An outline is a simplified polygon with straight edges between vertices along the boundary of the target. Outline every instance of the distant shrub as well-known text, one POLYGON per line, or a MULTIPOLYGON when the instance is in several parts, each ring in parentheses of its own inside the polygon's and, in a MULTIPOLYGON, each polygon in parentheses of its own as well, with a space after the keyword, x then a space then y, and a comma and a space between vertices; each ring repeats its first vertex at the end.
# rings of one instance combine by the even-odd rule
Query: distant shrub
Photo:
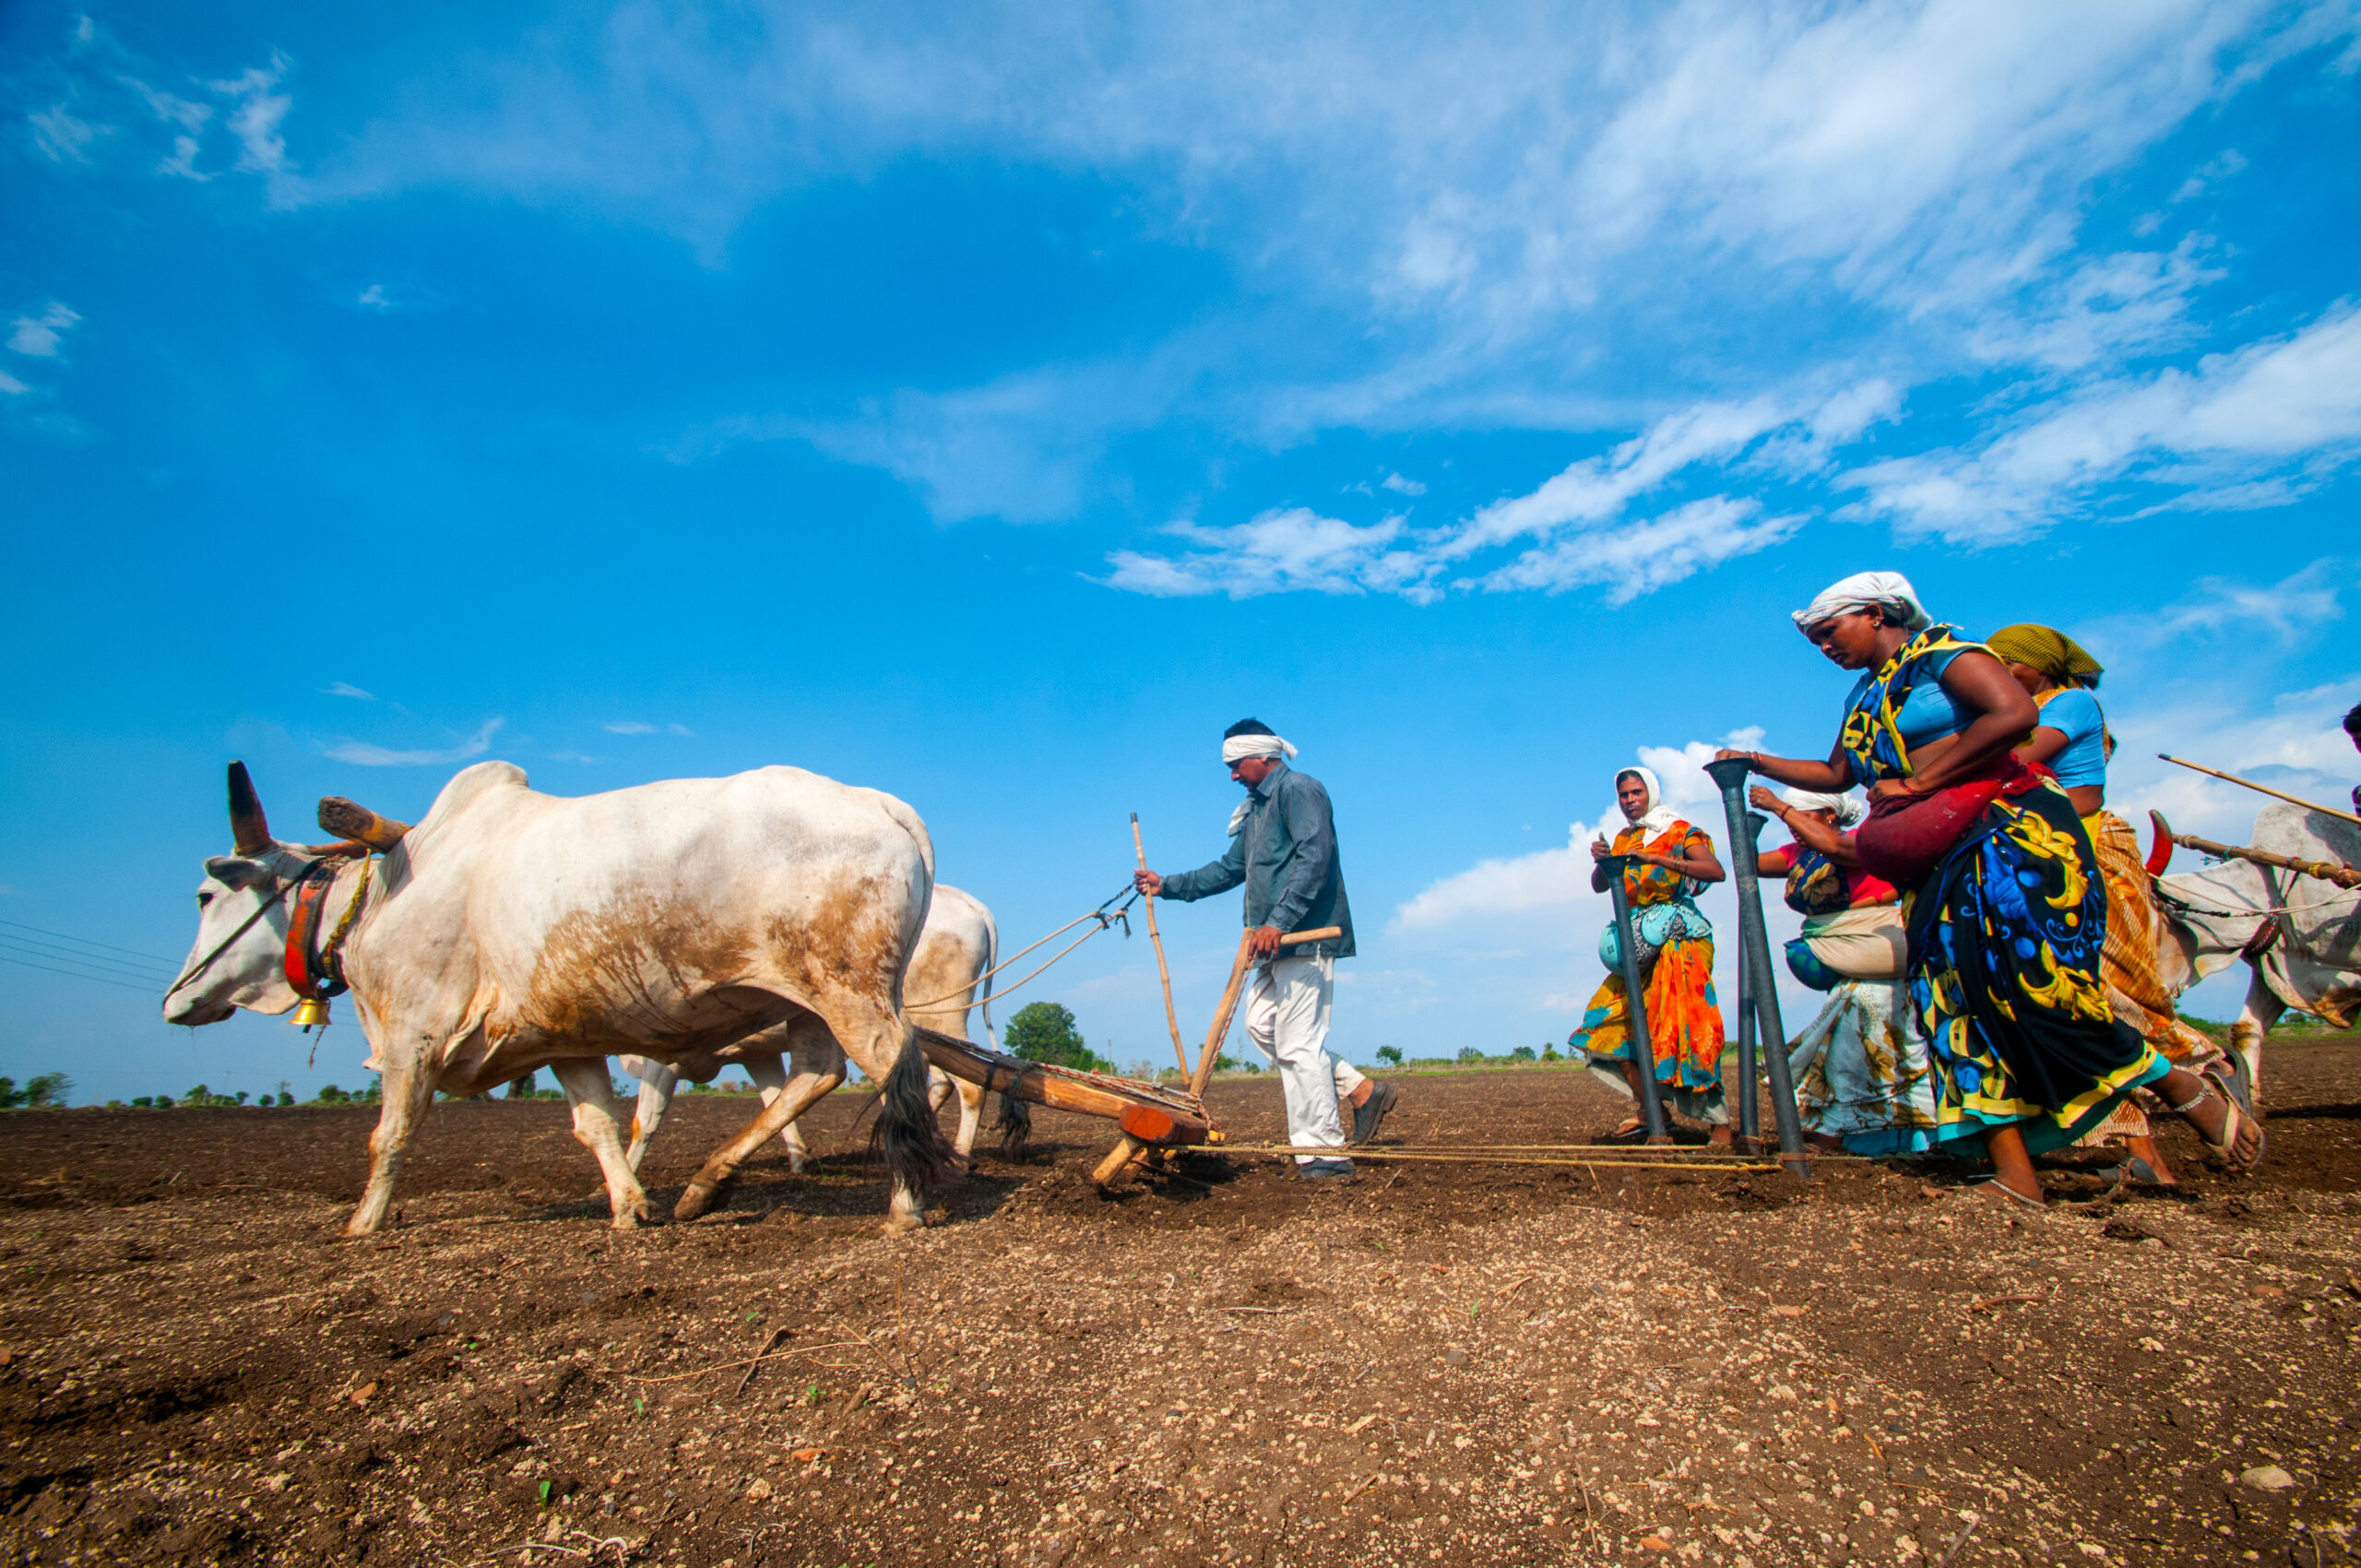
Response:
POLYGON ((1379 1061, 1399 1068, 1403 1063, 1404 1056, 1400 1048, 1390 1045, 1379 1047, 1376 1055, 1379 1061))
POLYGON ((1479 1049, 1470 1046, 1461 1048, 1456 1054, 1456 1062, 1462 1064, 1480 1063, 1484 1059, 1484 1054, 1479 1049))
POLYGON ((63 1073, 50 1073, 34 1076, 19 1088, 12 1078, 0 1075, 0 1109, 20 1109, 63 1108, 65 1104, 72 1086, 70 1077, 63 1073))
POLYGON ((279 1107, 292 1107, 297 1103, 291 1093, 282 1087, 276 1097, 275 1104, 279 1107))
POLYGON ((1536 1060, 1536 1054, 1534 1049, 1528 1046, 1518 1046, 1509 1053, 1509 1060, 1523 1062, 1533 1062, 1536 1060))
POLYGON ((1017 1010, 1003 1029, 1003 1048, 1011 1054, 1026 1060, 1095 1072, 1113 1072, 1112 1063, 1090 1051, 1079 1032, 1072 1012, 1062 1004, 1045 1001, 1033 1003, 1017 1010))
POLYGON ((1546 1063, 1554 1063, 1564 1059, 1558 1051, 1554 1042, 1545 1046, 1541 1053, 1540 1060, 1546 1063))
POLYGON ((314 1103, 326 1105, 339 1105, 351 1103, 353 1097, 331 1082, 323 1086, 315 1098, 314 1103))

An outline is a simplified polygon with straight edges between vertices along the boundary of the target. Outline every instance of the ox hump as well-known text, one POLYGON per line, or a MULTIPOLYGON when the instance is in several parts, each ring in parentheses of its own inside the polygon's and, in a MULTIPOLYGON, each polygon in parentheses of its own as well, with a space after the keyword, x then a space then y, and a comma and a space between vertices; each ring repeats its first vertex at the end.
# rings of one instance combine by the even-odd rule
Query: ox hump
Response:
POLYGON ((443 820, 465 811, 490 791, 512 788, 521 790, 529 789, 527 772, 510 762, 494 760, 475 764, 456 774, 439 793, 429 814, 429 820, 443 820))

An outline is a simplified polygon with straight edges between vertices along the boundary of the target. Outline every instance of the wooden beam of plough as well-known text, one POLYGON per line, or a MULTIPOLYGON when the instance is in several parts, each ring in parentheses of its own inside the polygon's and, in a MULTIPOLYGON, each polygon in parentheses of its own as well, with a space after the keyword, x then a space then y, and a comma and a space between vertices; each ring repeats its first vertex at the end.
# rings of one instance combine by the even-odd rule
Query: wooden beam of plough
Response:
POLYGON ((1101 1075, 1082 1073, 1022 1059, 922 1027, 917 1032, 928 1061, 952 1075, 995 1092, 1058 1109, 1115 1121, 1129 1142, 1137 1146, 1183 1146, 1207 1143, 1213 1124, 1194 1098, 1158 1086, 1101 1075))

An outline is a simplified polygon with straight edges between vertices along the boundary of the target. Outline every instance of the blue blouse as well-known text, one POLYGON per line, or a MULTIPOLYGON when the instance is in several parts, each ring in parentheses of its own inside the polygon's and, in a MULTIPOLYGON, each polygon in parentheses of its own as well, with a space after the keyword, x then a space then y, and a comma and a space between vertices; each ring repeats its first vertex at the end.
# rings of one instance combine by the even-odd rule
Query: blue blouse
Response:
POLYGON ((2094 695, 2085 688, 2069 687, 2054 693, 2040 706, 2038 728, 2056 730, 2067 737, 2066 746, 2049 761, 2062 787, 2104 787, 2106 775, 2104 715, 2094 695))
MULTIPOLYGON (((1913 683, 1896 717, 1904 745, 1912 751, 1964 729, 1957 707, 1940 683, 1940 676, 1958 652, 1966 651, 1964 647, 1928 656, 1925 677, 1913 683)), ((1864 673, 1857 683, 1846 706, 1857 703, 1873 680, 1873 674, 1864 673)))

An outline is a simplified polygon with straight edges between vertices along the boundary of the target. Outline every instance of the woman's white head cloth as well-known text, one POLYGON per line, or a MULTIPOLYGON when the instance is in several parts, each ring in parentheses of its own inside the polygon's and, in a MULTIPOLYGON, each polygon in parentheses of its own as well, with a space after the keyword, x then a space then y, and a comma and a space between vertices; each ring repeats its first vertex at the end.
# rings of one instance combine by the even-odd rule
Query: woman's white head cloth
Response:
POLYGON ((1646 791, 1645 810, 1640 816, 1631 820, 1631 825, 1651 834, 1661 834, 1683 819, 1664 802, 1664 792, 1658 776, 1643 766, 1618 769, 1615 777, 1619 790, 1624 777, 1635 777, 1641 780, 1646 791))
POLYGON ((1291 758, 1298 754, 1298 748, 1275 733, 1250 733, 1226 737, 1222 746, 1222 760, 1227 766, 1246 758, 1284 756, 1291 758))
POLYGON ((1857 797, 1845 793, 1821 793, 1791 789, 1785 794, 1785 801, 1790 806, 1802 811, 1826 811, 1833 814, 1835 826, 1847 829, 1864 820, 1868 814, 1867 808, 1857 797))
POLYGON ((1874 571, 1852 575, 1823 589, 1805 609, 1792 612, 1794 622, 1805 630, 1843 613, 1870 611, 1890 611, 1907 629, 1915 633, 1931 625, 1931 618, 1919 600, 1910 581, 1899 573, 1874 571))

